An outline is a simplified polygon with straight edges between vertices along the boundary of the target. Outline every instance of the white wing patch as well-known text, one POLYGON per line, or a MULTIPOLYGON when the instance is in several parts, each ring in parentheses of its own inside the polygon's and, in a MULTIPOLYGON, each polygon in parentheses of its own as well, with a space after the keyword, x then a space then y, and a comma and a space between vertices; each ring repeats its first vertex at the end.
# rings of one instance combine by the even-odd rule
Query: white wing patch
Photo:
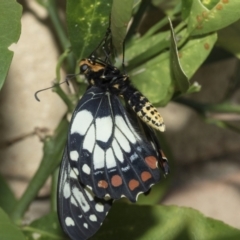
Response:
POLYGON ((129 142, 119 129, 116 128, 115 131, 115 137, 118 143, 121 144, 121 148, 122 147, 124 151, 129 153, 131 150, 129 142))
POLYGON ((71 193, 71 191, 70 186, 68 182, 65 182, 63 190, 63 194, 66 199, 70 197, 71 193))
POLYGON ((95 141, 95 128, 93 123, 92 126, 91 126, 86 134, 85 138, 83 142, 83 149, 85 149, 89 151, 90 152, 92 152, 94 147, 95 141))
POLYGON ((94 199, 94 197, 93 192, 86 188, 84 188, 84 190, 86 194, 90 201, 93 201, 94 199))
POLYGON ((103 142, 107 142, 111 136, 112 134, 112 130, 113 124, 111 116, 106 116, 108 117, 96 118, 96 139, 101 141, 103 142))
POLYGON ((82 171, 87 174, 89 175, 91 171, 90 167, 86 164, 85 163, 82 167, 82 171))
POLYGON ((105 152, 96 144, 93 154, 93 163, 95 171, 96 169, 100 169, 104 167, 105 161, 105 152))
POLYGON ((97 220, 97 218, 95 214, 91 214, 89 217, 89 218, 92 222, 96 222, 97 220))
POLYGON ((77 178, 78 173, 77 175, 78 172, 78 171, 75 167, 74 170, 71 170, 70 175, 71 179, 72 178, 78 179, 77 178), (77 172, 75 172, 76 170, 77 172))
POLYGON ((65 222, 67 226, 75 226, 75 224, 72 218, 70 217, 66 217, 65 222))
POLYGON ((71 196, 70 202, 77 207, 78 207, 77 201, 76 201, 74 197, 71 196))
POLYGON ((119 146, 119 145, 115 139, 114 139, 112 144, 113 150, 119 161, 123 163, 124 160, 122 151, 120 147, 119 146))
POLYGON ((79 157, 79 155, 77 151, 75 150, 76 151, 71 151, 70 154, 70 159, 73 161, 77 161, 79 157))
POLYGON ((107 168, 111 168, 116 167, 116 163, 115 158, 113 152, 111 148, 109 148, 106 152, 106 162, 107 168))
POLYGON ((130 122, 128 118, 126 118, 127 125, 128 125, 131 131, 137 139, 141 141, 141 138, 135 130, 130 122))
POLYGON ((81 208, 84 212, 88 212, 90 210, 90 206, 87 201, 82 192, 80 192, 78 188, 76 188, 76 187, 72 189, 72 192, 74 197, 80 206, 81 208))
POLYGON ((98 202, 100 203, 96 203, 95 208, 98 212, 103 212, 104 211, 104 207, 102 203, 98 202))
POLYGON ((118 128, 121 129, 121 130, 125 135, 129 141, 130 141, 134 144, 136 143, 136 139, 132 132, 132 129, 130 130, 122 116, 118 115, 115 116, 115 121, 118 128))
POLYGON ((86 132, 92 122, 93 118, 93 117, 90 111, 85 110, 81 110, 83 111, 78 112, 75 117, 70 130, 71 134, 74 133, 78 133, 83 136, 86 132))

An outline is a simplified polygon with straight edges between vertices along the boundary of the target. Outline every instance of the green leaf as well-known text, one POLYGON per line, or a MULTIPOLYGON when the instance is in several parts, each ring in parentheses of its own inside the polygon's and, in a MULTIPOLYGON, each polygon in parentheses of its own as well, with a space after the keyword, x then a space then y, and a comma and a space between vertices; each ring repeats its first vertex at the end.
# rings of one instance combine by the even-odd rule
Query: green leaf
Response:
POLYGON ((193 2, 191 11, 188 23, 188 31, 190 35, 196 35, 209 33, 223 28, 238 20, 240 17, 240 1, 238 0, 221 0, 210 10, 209 10, 202 4, 200 0, 194 0, 193 2))
POLYGON ((122 204, 114 204, 100 230, 96 235, 91 238, 91 240, 107 240, 111 239, 118 240, 126 239, 137 240, 194 240, 224 240, 228 239, 235 240, 240 239, 240 230, 239 230, 227 225, 220 221, 205 217, 203 214, 195 210, 183 207, 169 206, 145 206, 122 204))
POLYGON ((134 41, 134 43, 130 46, 128 48, 125 55, 126 55, 127 60, 128 64, 128 69, 131 69, 145 62, 159 54, 165 49, 170 46, 169 45, 169 37, 170 33, 169 31, 165 31, 160 33, 149 36, 146 38, 144 37, 134 41))
POLYGON ((16 2, 16 0, 0 0, 0 54, 0 89, 1 89, 4 83, 6 77, 12 60, 13 54, 14 53, 7 48, 12 44, 17 42, 19 38, 21 30, 21 19, 22 9, 21 5, 16 2))
POLYGON ((187 92, 189 94, 193 93, 198 92, 201 90, 201 84, 200 86, 198 82, 194 82, 189 88, 187 92))
POLYGON ((17 226, 12 223, 9 218, 4 211, 0 208, 0 239, 3 240, 26 240, 26 239, 22 233, 17 227, 17 226))
POLYGON ((113 44, 119 54, 122 54, 123 46, 123 41, 124 41, 129 20, 130 20, 133 6, 134 0, 113 0, 111 16, 111 24, 112 38, 113 44))
POLYGON ((76 0, 67 0, 67 23, 69 36, 73 51, 77 58, 81 59, 90 55, 92 51, 96 48, 105 35, 106 30, 109 25, 109 17, 111 9, 111 0, 107 0, 103 1, 95 0, 82 1, 76 0))
POLYGON ((218 0, 201 0, 203 5, 209 9, 211 9, 220 1, 218 0))
POLYGON ((2 176, 0 174, 0 206, 3 210, 9 214, 13 211, 12 210, 16 203, 16 201, 15 197, 13 193, 7 184, 2 176))
POLYGON ((201 65, 210 53, 214 45, 217 40, 217 36, 216 32, 211 34, 203 37, 190 40, 180 51, 179 49, 178 55, 182 66, 188 78, 191 78, 196 71, 201 65))
POLYGON ((182 0, 181 3, 182 1, 182 6, 181 15, 183 20, 185 20, 189 15, 191 11, 191 8, 193 0, 182 0))
POLYGON ((210 53, 217 39, 217 35, 216 33, 212 33, 212 34, 190 40, 187 43, 181 50, 180 49, 178 54, 180 61, 185 73, 189 79, 191 78, 196 71, 201 65, 210 53))
POLYGON ((189 88, 189 84, 188 79, 183 70, 179 60, 178 53, 177 45, 173 28, 172 24, 170 19, 169 19, 171 34, 170 54, 170 64, 172 76, 173 80, 175 84, 176 90, 182 92, 180 93, 185 93, 188 89, 189 88))
MULTIPOLYGON (((137 87, 151 102, 156 104, 159 106, 164 106, 170 101, 173 96, 175 92, 176 87, 171 75, 170 68, 170 56, 169 51, 161 54, 136 68, 129 73, 132 81, 137 87)), ((181 65, 188 79, 193 75, 210 53, 210 52, 216 41, 217 37, 216 33, 203 37, 190 40, 183 48, 178 51, 178 56, 180 60, 181 65)), ((198 90, 199 88, 195 89, 198 90)))
POLYGON ((162 106, 168 103, 172 96, 174 89, 172 85, 172 81, 170 71, 169 52, 164 52, 166 53, 161 54, 136 68, 129 73, 131 79, 134 84, 139 90, 141 92, 153 103, 157 103, 162 106))
POLYGON ((23 232, 27 238, 29 240, 60 240, 69 239, 63 232, 59 223, 57 214, 55 213, 51 213, 33 222, 28 226, 23 227, 23 232))
POLYGON ((220 46, 226 50, 230 52, 240 59, 240 43, 239 45, 240 37, 240 21, 238 21, 225 28, 220 30, 218 33, 218 38, 217 45, 220 46))

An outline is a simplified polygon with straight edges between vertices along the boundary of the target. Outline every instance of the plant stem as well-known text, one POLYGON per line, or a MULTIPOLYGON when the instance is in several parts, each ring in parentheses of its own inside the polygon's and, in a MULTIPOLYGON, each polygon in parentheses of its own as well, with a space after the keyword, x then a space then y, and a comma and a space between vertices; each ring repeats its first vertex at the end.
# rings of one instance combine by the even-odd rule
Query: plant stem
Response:
POLYGON ((12 213, 11 217, 14 222, 18 224, 20 223, 21 219, 29 206, 36 196, 40 189, 44 184, 52 172, 56 169, 60 162, 61 158, 62 150, 64 147, 66 140, 66 134, 68 123, 66 120, 62 120, 56 130, 53 137, 46 139, 44 143, 44 154, 40 165, 37 171, 32 179, 23 195, 19 200, 16 205, 12 213))
POLYGON ((150 3, 148 0, 143 0, 141 3, 139 8, 133 19, 133 21, 131 25, 125 38, 125 42, 126 42, 131 39, 131 38, 134 34, 138 25, 139 25, 140 20, 142 17, 147 8, 150 3))
POLYGON ((51 203, 50 201, 51 205, 50 208, 52 212, 56 212, 57 210, 57 200, 56 202, 57 196, 58 181, 59 169, 58 167, 53 173, 52 175, 51 192, 51 203))
POLYGON ((231 113, 240 114, 240 105, 234 105, 228 102, 224 102, 215 104, 207 104, 201 103, 183 98, 177 98, 179 99, 175 99, 175 101, 182 104, 192 108, 199 113, 203 114, 204 115, 210 112, 215 113, 231 113))
MULTIPOLYGON (((63 25, 60 20, 58 15, 57 10, 56 0, 48 0, 46 5, 46 9, 47 9, 51 20, 58 36, 58 38, 62 47, 63 51, 64 51, 70 47, 70 43, 66 35, 64 28, 62 27, 63 25)), ((75 67, 75 61, 72 54, 71 55, 69 54, 67 58, 68 63, 71 69, 73 70, 75 67)))

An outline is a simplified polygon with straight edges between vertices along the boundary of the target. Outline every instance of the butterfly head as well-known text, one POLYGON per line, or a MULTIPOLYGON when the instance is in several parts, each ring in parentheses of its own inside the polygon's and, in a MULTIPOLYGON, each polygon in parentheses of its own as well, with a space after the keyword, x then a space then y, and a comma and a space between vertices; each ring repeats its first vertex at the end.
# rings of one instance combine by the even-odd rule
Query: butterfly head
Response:
POLYGON ((88 75, 91 73, 99 73, 103 71, 104 71, 105 67, 105 65, 101 63, 94 61, 90 59, 82 59, 80 62, 80 72, 85 75, 87 76, 88 75))

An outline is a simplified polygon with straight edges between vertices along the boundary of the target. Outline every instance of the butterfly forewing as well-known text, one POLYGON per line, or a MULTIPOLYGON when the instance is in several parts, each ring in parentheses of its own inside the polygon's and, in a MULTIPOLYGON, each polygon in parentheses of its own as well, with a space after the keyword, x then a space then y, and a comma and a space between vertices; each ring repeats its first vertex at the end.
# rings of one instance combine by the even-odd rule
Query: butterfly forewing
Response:
POLYGON ((95 87, 90 87, 79 102, 72 119, 69 133, 68 142, 69 156, 71 168, 78 176, 79 181, 93 191, 96 196, 100 198, 107 197, 118 199, 125 196, 130 200, 135 202, 139 193, 148 191, 153 184, 159 181, 160 175, 157 166, 158 153, 154 147, 146 141, 145 137, 141 135, 136 122, 132 122, 118 97, 107 91, 103 91, 99 88, 95 87))
POLYGON ((70 163, 67 152, 67 148, 66 146, 63 156, 59 179, 58 188, 58 209, 59 219, 63 229, 71 238, 73 240, 83 240, 87 239, 91 236, 100 228, 101 224, 105 218, 111 206, 112 200, 107 201, 97 198, 90 189, 80 183, 76 174, 75 170, 71 168, 70 163))

